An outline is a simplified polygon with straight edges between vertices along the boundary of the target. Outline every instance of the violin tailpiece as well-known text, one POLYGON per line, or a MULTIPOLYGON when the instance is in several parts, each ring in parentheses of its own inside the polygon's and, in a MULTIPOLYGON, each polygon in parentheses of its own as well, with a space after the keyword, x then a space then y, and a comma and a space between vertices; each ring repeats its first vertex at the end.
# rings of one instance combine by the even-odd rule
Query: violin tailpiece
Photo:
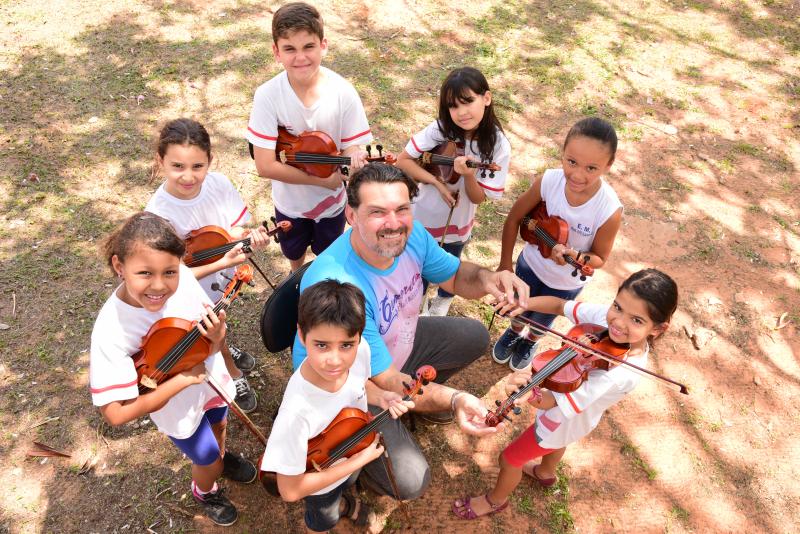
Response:
POLYGON ((155 390, 157 387, 157 382, 149 376, 145 375, 143 375, 140 380, 140 384, 145 387, 149 389, 155 390))

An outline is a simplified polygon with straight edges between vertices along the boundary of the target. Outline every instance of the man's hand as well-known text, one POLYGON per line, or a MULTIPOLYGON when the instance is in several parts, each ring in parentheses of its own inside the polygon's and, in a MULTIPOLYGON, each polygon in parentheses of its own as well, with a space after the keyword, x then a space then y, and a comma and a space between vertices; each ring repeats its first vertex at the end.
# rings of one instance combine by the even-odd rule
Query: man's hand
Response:
POLYGON ((456 421, 463 431, 471 435, 480 436, 484 436, 495 433, 502 429, 503 423, 496 427, 486 426, 485 419, 488 411, 480 400, 471 394, 464 392, 456 392, 455 409, 454 413, 456 421))
POLYGON ((492 295, 498 302, 505 301, 506 305, 517 305, 523 308, 527 308, 530 289, 527 284, 513 273, 509 271, 491 271, 482 269, 480 273, 484 291, 488 294, 492 295))

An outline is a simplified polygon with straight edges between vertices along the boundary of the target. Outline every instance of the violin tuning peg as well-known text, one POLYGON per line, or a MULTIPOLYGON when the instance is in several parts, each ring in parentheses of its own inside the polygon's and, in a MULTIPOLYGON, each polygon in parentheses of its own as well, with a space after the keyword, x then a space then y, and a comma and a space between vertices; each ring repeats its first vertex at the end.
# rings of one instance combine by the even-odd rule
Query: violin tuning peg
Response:
POLYGON ((500 406, 501 405, 501 401, 500 400, 496 400, 495 402, 496 406, 500 406))
POLYGON ((576 268, 571 272, 571 276, 574 277, 576 277, 578 274, 578 269, 576 268))
POLYGON ((229 281, 230 281, 234 280, 229 276, 225 274, 226 273, 220 271, 219 274, 224 278, 229 281))
POLYGON ((428 380, 424 379, 422 381, 422 385, 425 386, 427 386, 430 382, 428 380))
POLYGON ((490 178, 494 178, 495 177, 495 173, 492 169, 492 171, 490 171, 489 176, 490 178))
POLYGON ((486 170, 484 169, 482 169, 480 174, 482 179, 486 177, 486 170))
POLYGON ((513 422, 513 420, 509 417, 506 415, 501 416, 506 420, 510 422, 513 422))
POLYGON ((344 176, 349 176, 349 168, 345 167, 341 167, 340 170, 341 174, 344 176))
POLYGON ((522 411, 520 407, 515 406, 512 411, 515 415, 519 415, 521 412, 522 411))
POLYGON ((372 149, 371 145, 366 145, 366 149, 368 156, 368 157, 372 157, 372 149))
POLYGON ((382 157, 382 152, 384 147, 382 145, 378 144, 377 146, 376 144, 376 148, 380 157, 382 157))
POLYGON ((424 394, 424 390, 420 389, 419 390, 417 393, 418 397, 419 396, 424 394))
POLYGON ((585 281, 586 280, 586 276, 585 275, 581 275, 580 278, 581 281, 585 281))
POLYGON ((402 383, 405 389, 407 390, 411 389, 411 385, 403 381, 402 383))
POLYGON ((270 220, 273 224, 277 226, 277 221, 275 216, 271 216, 270 219, 270 220))
POLYGON ((214 291, 221 291, 221 287, 218 282, 213 282, 210 287, 214 291))

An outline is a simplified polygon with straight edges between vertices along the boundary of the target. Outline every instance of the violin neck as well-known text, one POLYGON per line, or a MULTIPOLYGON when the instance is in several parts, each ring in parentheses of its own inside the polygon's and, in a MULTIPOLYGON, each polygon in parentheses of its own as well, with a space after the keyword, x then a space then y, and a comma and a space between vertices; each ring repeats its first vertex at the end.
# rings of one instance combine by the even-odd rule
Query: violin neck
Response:
POLYGON ((286 163, 300 163, 323 164, 327 164, 347 166, 351 165, 351 158, 348 156, 336 156, 307 153, 294 153, 296 154, 286 156, 286 163))

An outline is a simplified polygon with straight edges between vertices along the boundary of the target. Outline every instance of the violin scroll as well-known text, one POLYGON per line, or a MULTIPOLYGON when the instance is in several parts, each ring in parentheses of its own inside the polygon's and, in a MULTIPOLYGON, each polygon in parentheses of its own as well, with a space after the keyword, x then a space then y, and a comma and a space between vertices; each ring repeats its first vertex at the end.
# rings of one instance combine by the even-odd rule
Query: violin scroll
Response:
POLYGON ((436 369, 429 365, 423 365, 415 373, 415 381, 411 384, 403 383, 403 393, 407 401, 415 396, 423 394, 422 387, 425 386, 436 378, 436 369))

